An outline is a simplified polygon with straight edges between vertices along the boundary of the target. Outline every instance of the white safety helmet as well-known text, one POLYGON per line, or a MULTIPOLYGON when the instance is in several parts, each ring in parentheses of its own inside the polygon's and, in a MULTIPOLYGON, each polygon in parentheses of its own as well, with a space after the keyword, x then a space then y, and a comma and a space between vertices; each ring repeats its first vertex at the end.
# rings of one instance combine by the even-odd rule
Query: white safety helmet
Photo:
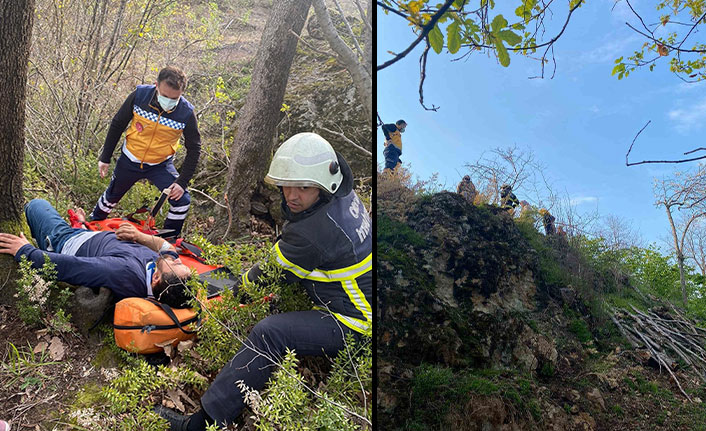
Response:
POLYGON ((332 194, 336 192, 342 183, 343 178, 336 154, 330 143, 316 133, 304 132, 295 135, 286 140, 275 153, 264 181, 278 186, 297 187, 318 187, 332 194))

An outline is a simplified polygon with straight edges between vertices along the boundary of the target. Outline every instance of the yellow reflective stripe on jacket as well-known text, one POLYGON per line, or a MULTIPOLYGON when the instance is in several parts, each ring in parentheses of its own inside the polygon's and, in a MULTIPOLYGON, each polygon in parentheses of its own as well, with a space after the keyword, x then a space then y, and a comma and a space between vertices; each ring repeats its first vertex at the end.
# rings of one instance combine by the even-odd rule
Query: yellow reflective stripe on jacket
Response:
POLYGON ((309 274, 311 272, 293 263, 286 259, 280 249, 278 241, 274 246, 276 253, 276 258, 278 263, 285 268, 297 276, 301 278, 306 278, 309 274))
POLYGON ((357 319, 337 313, 333 313, 333 315, 348 327, 353 330, 362 334, 369 337, 372 336, 372 327, 370 323, 357 319))
POLYGON ((335 270, 317 270, 311 271, 309 275, 304 278, 320 281, 328 282, 349 280, 354 279, 363 274, 371 270, 372 266, 372 253, 370 253, 364 260, 351 266, 335 270))
POLYGON ((345 291, 348 295, 351 301, 364 317, 367 322, 372 322, 372 310, 370 305, 366 299, 365 296, 360 289, 356 281, 357 280, 347 280, 341 282, 345 291))
POLYGON ((293 273, 300 278, 303 278, 315 281, 328 282, 334 282, 354 279, 363 274, 371 270, 372 266, 372 252, 360 262, 344 268, 333 270, 317 270, 309 271, 289 261, 283 254, 279 246, 279 241, 274 246, 276 253, 277 262, 286 269, 293 273))
POLYGON ((351 329, 366 336, 372 336, 372 325, 368 322, 338 313, 332 312, 323 307, 317 306, 313 306, 314 309, 332 314, 335 317, 346 326, 351 329))
MULTIPOLYGON (((331 312, 338 320, 351 329, 364 335, 368 336, 372 336, 372 307, 358 285, 356 278, 372 270, 372 252, 362 261, 344 268, 333 270, 317 270, 309 271, 295 264, 287 259, 283 254, 277 241, 274 247, 277 261, 280 265, 300 278, 315 281, 330 283, 336 282, 340 284, 348 296, 351 302, 364 318, 365 320, 355 318, 339 313, 331 312)), ((323 309, 320 307, 313 307, 316 309, 323 309)))

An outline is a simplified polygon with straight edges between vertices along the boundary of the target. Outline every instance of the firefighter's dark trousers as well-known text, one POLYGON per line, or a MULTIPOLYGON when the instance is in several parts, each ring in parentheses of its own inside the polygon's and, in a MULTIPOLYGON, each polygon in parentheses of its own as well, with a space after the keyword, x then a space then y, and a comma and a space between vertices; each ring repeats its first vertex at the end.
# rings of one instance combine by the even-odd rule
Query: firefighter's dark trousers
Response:
POLYGON ((201 399, 202 406, 206 413, 221 426, 235 421, 244 407, 244 397, 236 382, 242 380, 248 387, 259 391, 263 389, 271 374, 278 367, 272 361, 281 362, 287 348, 295 351, 297 355, 319 356, 326 355, 333 358, 344 346, 344 336, 349 332, 354 332, 328 313, 312 310, 272 315, 259 322, 252 330, 244 344, 232 359, 223 368, 201 399))

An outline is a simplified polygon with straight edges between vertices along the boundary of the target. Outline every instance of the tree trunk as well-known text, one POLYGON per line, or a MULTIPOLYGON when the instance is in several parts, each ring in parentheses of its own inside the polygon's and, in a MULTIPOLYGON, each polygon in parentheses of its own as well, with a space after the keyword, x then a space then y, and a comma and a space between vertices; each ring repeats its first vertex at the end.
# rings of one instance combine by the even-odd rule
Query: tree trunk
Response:
MULTIPOLYGON (((366 69, 367 62, 365 58, 361 60, 357 54, 347 45, 339 35, 330 17, 324 0, 313 0, 314 8, 316 12, 317 19, 324 35, 332 50, 337 54, 337 58, 349 73, 353 81, 359 99, 363 105, 369 118, 372 118, 372 73, 371 68, 366 69)), ((365 52, 362 56, 367 56, 370 52, 365 52)), ((369 46, 366 46, 366 51, 370 51, 369 46)), ((365 30, 363 34, 363 39, 365 39, 365 30)))
POLYGON ((685 279, 684 270, 684 256, 679 252, 677 257, 680 276, 680 280, 681 290, 682 296, 683 306, 686 310, 688 303, 688 299, 687 295, 685 279))
POLYGON ((298 39, 292 32, 298 35, 301 31, 311 4, 311 0, 284 0, 274 2, 272 13, 264 29, 253 70, 250 90, 236 125, 237 131, 230 153, 231 160, 228 172, 227 196, 233 224, 229 232, 232 237, 247 232, 252 195, 258 181, 262 181, 267 171, 276 139, 275 131, 281 116, 280 112, 291 67, 296 51, 298 39))
MULTIPOLYGON (((367 27, 364 31, 364 54, 365 66, 367 71, 372 77, 372 50, 373 46, 372 33, 367 27)), ((372 1, 369 0, 368 3, 367 13, 368 21, 372 23, 372 1)))
POLYGON ((675 251, 677 256, 678 266, 680 274, 680 281, 683 305, 686 310, 688 302, 684 272, 684 257, 679 242, 678 235, 676 230, 676 226, 671 213, 671 207, 665 204, 665 207, 672 232, 674 243, 675 251))
MULTIPOLYGON (((17 234, 22 230, 27 231, 23 211, 23 190, 22 185, 24 156, 26 87, 32 25, 34 16, 34 0, 0 0, 0 87, 3 92, 0 102, 0 116, 2 123, 0 130, 0 191, 0 232, 7 232, 17 234)), ((0 255, 0 276, 6 281, 17 266, 10 255, 0 255)), ((0 302, 4 302, 11 289, 0 289, 0 302)))
POLYGON ((0 206, 0 223, 7 221, 21 221, 23 213, 22 178, 24 154, 26 85, 34 9, 34 1, 0 0, 1 17, 0 22, 0 86, 3 92, 0 102, 0 114, 3 124, 0 128, 0 206))

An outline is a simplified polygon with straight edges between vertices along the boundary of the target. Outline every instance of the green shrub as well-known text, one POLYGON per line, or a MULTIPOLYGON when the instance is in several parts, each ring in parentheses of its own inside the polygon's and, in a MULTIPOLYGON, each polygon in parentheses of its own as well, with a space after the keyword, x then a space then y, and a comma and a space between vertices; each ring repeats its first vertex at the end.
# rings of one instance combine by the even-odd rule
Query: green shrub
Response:
POLYGON ((428 364, 422 364, 416 371, 412 383, 412 395, 413 401, 422 403, 432 397, 437 396, 448 390, 450 384, 454 378, 453 370, 449 368, 436 366, 428 364))
POLYGON ((368 394, 371 389, 371 380, 366 378, 364 383, 353 376, 370 373, 372 362, 370 343, 353 357, 349 356, 358 348, 350 336, 348 347, 342 351, 334 362, 334 366, 325 391, 307 389, 303 378, 297 371, 298 361, 293 351, 288 351, 270 380, 268 388, 262 394, 247 387, 240 381, 238 386, 245 396, 246 402, 254 412, 256 417, 255 426, 256 430, 269 431, 288 429, 356 430, 361 426, 349 417, 354 414, 370 422, 372 411, 372 399, 368 399, 368 405, 364 411, 357 407, 352 394, 360 391, 361 385, 368 394), (345 368, 353 366, 353 374, 345 368), (302 416, 301 412, 312 412, 302 416), (345 375, 345 381, 340 379, 345 375))
POLYGON ((423 237, 412 229, 407 225, 401 222, 391 218, 383 214, 378 217, 378 221, 376 233, 377 237, 377 244, 383 243, 390 247, 401 247, 405 245, 420 246, 424 246, 426 242, 423 237))
POLYGON ((543 376, 544 377, 550 377, 554 376, 555 372, 555 365, 550 362, 544 362, 542 366, 539 371, 539 375, 543 376))
POLYGON ((591 333, 586 322, 582 319, 578 318, 571 321, 569 325, 569 331, 573 333, 577 338, 580 342, 585 343, 589 341, 593 338, 591 333))
MULTIPOLYGON (((241 285, 237 295, 230 290, 223 291, 220 301, 210 301, 207 305, 197 300, 193 301, 192 305, 206 317, 199 330, 199 342, 195 349, 204 365, 206 371, 216 371, 223 367, 236 353, 254 325, 271 313, 271 303, 264 299, 273 295, 279 303, 284 290, 287 294, 281 301, 288 310, 297 309, 311 309, 312 304, 301 290, 295 295, 293 286, 286 286, 282 281, 282 268, 276 262, 270 245, 261 248, 245 247, 236 251, 228 245, 213 247, 200 238, 197 244, 203 247, 207 260, 212 262, 227 255, 232 257, 225 262, 234 274, 239 274, 243 261, 258 262, 263 274, 256 283, 248 283, 241 285), (240 304, 245 304, 242 308, 240 304)), ((205 297, 205 285, 193 279, 188 283, 199 298, 205 297)))
POLYGON ((571 277, 567 270, 561 267, 555 256, 554 252, 551 245, 544 236, 537 231, 533 223, 523 222, 518 222, 517 226, 521 233, 529 243, 532 248, 536 251, 539 258, 540 282, 546 286, 563 287, 571 284, 571 277))
POLYGON ((64 311, 72 292, 68 286, 61 288, 57 286, 56 280, 57 276, 55 266, 49 259, 48 255, 45 255, 45 261, 43 267, 36 269, 32 268, 32 263, 24 255, 21 259, 19 269, 20 277, 17 282, 18 288, 16 294, 18 311, 22 321, 31 326, 37 326, 43 323, 55 331, 60 332, 70 331, 70 315, 64 311))
POLYGON ((542 417, 542 410, 538 401, 539 400, 532 398, 527 404, 527 408, 530 413, 532 417, 535 421, 540 421, 542 417))

